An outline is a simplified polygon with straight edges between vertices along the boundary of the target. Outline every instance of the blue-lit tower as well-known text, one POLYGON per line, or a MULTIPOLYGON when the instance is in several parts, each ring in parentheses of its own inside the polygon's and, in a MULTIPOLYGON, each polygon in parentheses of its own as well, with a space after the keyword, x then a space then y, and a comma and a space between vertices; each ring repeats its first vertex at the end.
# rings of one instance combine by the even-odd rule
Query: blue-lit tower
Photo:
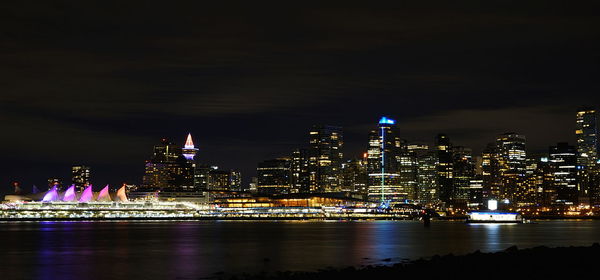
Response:
POLYGON ((386 117, 382 117, 379 122, 377 130, 370 131, 369 140, 369 144, 367 154, 367 169, 369 176, 369 189, 368 194, 369 200, 386 205, 397 203, 402 200, 399 179, 399 166, 398 162, 401 150, 401 141, 398 135, 394 120, 386 117))

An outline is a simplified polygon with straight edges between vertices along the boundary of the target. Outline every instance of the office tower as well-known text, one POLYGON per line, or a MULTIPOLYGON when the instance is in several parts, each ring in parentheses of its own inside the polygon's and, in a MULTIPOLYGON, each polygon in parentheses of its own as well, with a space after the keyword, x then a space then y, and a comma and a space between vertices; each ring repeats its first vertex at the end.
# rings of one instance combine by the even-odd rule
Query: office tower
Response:
POLYGON ((319 125, 314 125, 309 133, 310 137, 308 152, 308 163, 310 192, 334 192, 340 190, 340 174, 343 155, 342 152, 343 140, 342 127, 319 125))
POLYGON ((471 181, 475 175, 475 164, 472 155, 472 149, 460 146, 455 146, 452 148, 453 164, 453 187, 451 197, 452 204, 456 207, 466 207, 469 201, 471 186, 471 181))
POLYGON ((368 193, 368 180, 366 156, 362 159, 356 159, 348 160, 342 164, 342 180, 341 182, 342 190, 354 193, 366 198, 368 193))
POLYGON ((295 149, 292 153, 290 165, 291 177, 291 186, 290 193, 310 193, 309 166, 309 161, 306 149, 295 149))
POLYGON ((241 172, 234 170, 219 170, 217 166, 212 166, 208 173, 208 184, 207 191, 242 191, 241 172))
POLYGON ((411 145, 411 149, 409 149, 407 144, 402 139, 401 144, 400 152, 398 156, 398 168, 400 191, 399 197, 407 201, 413 201, 416 199, 417 187, 417 175, 418 170, 416 152, 413 148, 418 147, 418 145, 411 145))
POLYGON ((600 193, 599 184, 597 180, 598 170, 598 153, 600 150, 599 146, 596 110, 591 108, 581 108, 576 115, 576 119, 577 155, 578 183, 578 190, 583 201, 588 199, 591 204, 600 204, 600 193))
POLYGON ((89 185, 90 185, 91 169, 89 166, 81 165, 74 165, 76 166, 72 166, 72 182, 76 187, 78 191, 83 191, 83 189, 89 185))
POLYGON ((497 149, 497 157, 501 180, 500 194, 502 199, 507 199, 512 202, 518 203, 526 201, 526 197, 523 196, 524 192, 526 161, 526 153, 525 148, 526 144, 526 140, 525 136, 517 134, 513 132, 509 132, 498 136, 496 143, 497 149))
POLYGON ((279 158, 264 161, 259 163, 257 170, 258 176, 257 187, 257 191, 262 194, 275 194, 290 193, 291 181, 290 162, 292 161, 288 158, 279 158))
POLYGON ((469 182, 469 186, 467 204, 468 209, 484 209, 483 188, 483 180, 481 174, 476 174, 469 182))
POLYGON ((438 174, 437 170, 438 164, 437 151, 431 150, 427 146, 427 149, 416 150, 418 166, 417 177, 417 196, 420 203, 429 207, 433 207, 439 203, 439 195, 438 174))
POLYGON ((370 201, 379 202, 383 205, 395 204, 404 202, 401 193, 401 187, 399 183, 399 170, 398 166, 401 149, 401 143, 394 120, 382 117, 379 122, 378 129, 370 132, 369 139, 367 165, 367 170, 369 177, 369 185, 368 198, 370 201))
POLYGON ((197 190, 201 192, 203 191, 207 191, 209 187, 209 175, 210 171, 214 169, 218 169, 218 167, 216 166, 212 166, 204 164, 197 164, 194 173, 194 185, 196 186, 197 190))
POLYGON ((569 143, 559 143, 555 146, 550 146, 549 161, 552 168, 554 183, 557 194, 557 203, 570 205, 577 204, 578 200, 577 181, 577 151, 575 147, 567 144, 569 143))
POLYGON ((482 194, 484 202, 490 200, 497 200, 501 198, 500 190, 502 185, 501 180, 500 168, 498 158, 498 151, 497 147, 495 143, 489 143, 486 147, 482 152, 482 158, 481 165, 483 185, 482 194))
POLYGON ((452 202, 453 188, 453 164, 452 145, 449 138, 444 134, 438 134, 435 140, 438 162, 437 170, 438 174, 438 183, 440 194, 439 193, 440 200, 446 204, 446 206, 450 206, 452 202))
POLYGON ((197 191, 196 184, 198 179, 195 175, 195 157, 197 150, 194 146, 191 136, 189 134, 183 149, 166 139, 162 139, 160 144, 154 146, 154 150, 152 158, 145 163, 145 173, 143 178, 143 182, 141 190, 152 191, 158 190, 171 191, 197 191))

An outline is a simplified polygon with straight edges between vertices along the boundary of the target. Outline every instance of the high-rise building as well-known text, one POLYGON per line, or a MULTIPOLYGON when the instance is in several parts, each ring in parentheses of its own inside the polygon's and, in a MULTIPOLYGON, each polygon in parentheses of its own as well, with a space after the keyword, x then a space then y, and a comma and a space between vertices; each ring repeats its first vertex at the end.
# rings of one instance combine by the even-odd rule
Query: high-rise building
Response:
POLYGON ((575 147, 567 144, 569 143, 559 143, 555 146, 550 146, 549 159, 553 174, 555 187, 557 194, 557 203, 570 205, 577 204, 578 200, 577 179, 577 152, 575 147))
POLYGON ((439 203, 439 194, 438 175, 437 170, 438 164, 437 151, 431 150, 427 146, 427 150, 423 148, 415 151, 417 154, 418 167, 417 180, 417 196, 420 203, 432 207, 439 203))
POLYGON ((290 193, 291 181, 290 163, 292 161, 288 158, 278 158, 259 162, 257 170, 258 175, 257 188, 257 192, 264 194, 275 194, 290 193))
POLYGON ((437 168, 438 176, 439 196, 441 201, 445 203, 448 207, 451 205, 454 186, 453 183, 453 163, 454 161, 452 153, 452 145, 447 135, 443 134, 440 134, 436 136, 435 142, 437 154, 438 164, 437 168))
POLYGON ((72 166, 72 182, 76 187, 78 191, 83 191, 84 188, 91 184, 90 181, 91 173, 91 169, 89 166, 81 165, 74 165, 76 166, 72 166))
POLYGON ((340 191, 341 167, 343 155, 342 151, 343 141, 342 127, 323 125, 314 125, 309 133, 310 137, 308 152, 308 163, 310 192, 333 192, 340 191))
POLYGON ((582 200, 588 200, 593 204, 600 204, 600 186, 596 179, 598 174, 598 153, 600 150, 600 142, 598 138, 597 115, 595 109, 589 108, 583 108, 577 111, 576 118, 576 128, 575 132, 577 139, 577 159, 578 181, 578 190, 582 200))
POLYGON ((234 170, 221 170, 216 167, 211 167, 208 173, 208 191, 242 191, 241 172, 234 170))
POLYGON ((146 162, 142 186, 141 190, 154 191, 154 190, 177 191, 198 191, 197 185, 198 179, 195 175, 196 168, 195 157, 198 150, 195 147, 191 135, 188 135, 186 142, 183 148, 171 142, 166 139, 162 139, 160 144, 154 146, 154 152, 152 158, 146 162))
POLYGON ((306 149, 295 149, 292 153, 290 165, 291 173, 291 186, 290 193, 311 193, 309 176, 310 175, 309 168, 309 160, 308 155, 306 149))
POLYGON ((454 146, 452 150, 453 158, 453 186, 451 198, 452 204, 455 206, 468 206, 471 189, 471 182, 475 176, 475 164, 472 155, 472 149, 461 146, 454 146))
POLYGON ((482 158, 481 165, 483 185, 482 194, 484 202, 490 200, 498 200, 501 196, 500 192, 501 186, 501 179, 500 168, 498 160, 498 151, 497 147, 495 143, 489 143, 486 147, 482 152, 482 158))
POLYGON ((356 159, 348 160, 342 164, 342 182, 341 180, 342 191, 347 191, 361 196, 366 198, 368 193, 368 180, 366 156, 362 159, 356 159))
POLYGON ((402 190, 399 180, 399 159, 401 151, 401 143, 394 120, 382 117, 379 122, 378 129, 370 132, 369 136, 369 140, 367 164, 367 170, 369 177, 369 184, 368 199, 371 201, 379 202, 383 205, 402 203, 407 197, 402 195, 402 190))
POLYGON ((525 193, 524 189, 526 165, 526 140, 525 136, 517 134, 513 132, 509 132, 498 136, 496 143, 497 149, 497 158, 499 170, 501 178, 501 186, 500 193, 503 199, 507 199, 512 202, 519 203, 526 202, 527 198, 522 195, 525 193))

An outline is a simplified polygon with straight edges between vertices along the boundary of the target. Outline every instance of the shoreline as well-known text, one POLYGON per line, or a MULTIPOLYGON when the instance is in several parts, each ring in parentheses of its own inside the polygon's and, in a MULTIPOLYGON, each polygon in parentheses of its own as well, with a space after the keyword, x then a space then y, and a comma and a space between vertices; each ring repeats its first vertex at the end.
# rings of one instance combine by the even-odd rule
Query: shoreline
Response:
POLYGON ((277 280, 282 279, 301 280, 308 279, 313 280, 324 279, 372 279, 376 278, 398 279, 407 277, 425 279, 504 279, 514 277, 525 277, 529 279, 554 279, 558 277, 566 277, 566 279, 575 279, 579 277, 597 277, 597 259, 600 254, 600 243, 594 243, 590 246, 550 247, 543 246, 521 249, 514 245, 502 251, 486 253, 479 251, 463 255, 440 255, 388 265, 372 265, 364 267, 328 268, 315 271, 280 271, 272 273, 245 274, 229 276, 225 276, 221 273, 209 278, 224 280, 277 280))

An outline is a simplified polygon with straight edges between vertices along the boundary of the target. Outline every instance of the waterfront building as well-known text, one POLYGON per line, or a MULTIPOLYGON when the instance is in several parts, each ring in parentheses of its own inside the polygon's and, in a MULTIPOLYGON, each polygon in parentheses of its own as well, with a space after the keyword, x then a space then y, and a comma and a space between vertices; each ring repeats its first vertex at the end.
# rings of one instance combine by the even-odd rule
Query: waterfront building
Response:
POLYGON ((74 165, 76 166, 72 166, 72 184, 76 185, 77 190, 81 191, 90 184, 91 170, 92 169, 88 166, 84 165, 74 165))
POLYGON ((242 191, 241 182, 241 174, 239 171, 231 170, 220 170, 214 167, 209 170, 208 176, 208 191, 242 191))
POLYGON ((291 186, 290 193, 310 193, 310 180, 309 161, 308 154, 306 149, 297 149, 292 152, 290 166, 291 176, 290 178, 291 182, 291 186))
POLYGON ((451 202, 454 207, 463 207, 467 205, 469 201, 471 188, 471 181, 475 175, 475 164, 472 155, 472 149, 461 146, 455 146, 452 148, 453 164, 453 185, 451 197, 451 202))
POLYGON ((577 179, 577 151, 575 147, 570 145, 567 143, 559 143, 555 146, 550 147, 549 157, 550 165, 552 169, 554 181, 554 187, 557 193, 557 198, 556 202, 560 204, 565 204, 572 205, 577 204, 578 200, 577 179))
POLYGON ((477 174, 469 181, 469 185, 467 205, 468 209, 484 209, 483 188, 483 182, 482 175, 477 174))
POLYGON ((378 202, 384 205, 403 203, 406 198, 402 193, 399 178, 400 177, 398 164, 401 151, 401 142, 394 120, 382 117, 379 122, 378 129, 370 131, 369 138, 367 164, 367 170, 369 178, 368 199, 371 201, 378 202))
POLYGON ((600 204, 600 187, 596 179, 598 173, 598 153, 600 150, 600 142, 598 138, 597 115, 596 110, 592 108, 582 108, 576 112, 576 128, 575 132, 577 140, 577 159, 578 181, 578 188, 579 194, 583 200, 587 200, 592 204, 600 204))
POLYGON ((291 186, 290 158, 278 158, 276 159, 266 160, 258 164, 257 173, 257 191, 262 194, 276 194, 289 193, 291 186))
POLYGON ((343 143, 343 135, 341 127, 325 125, 314 125, 310 131, 309 147, 307 151, 308 155, 309 187, 311 193, 320 192, 333 192, 340 191, 341 166, 343 155, 342 151, 343 143))
POLYGON ((418 165, 417 152, 427 147, 419 144, 414 144, 408 145, 402 140, 400 152, 398 158, 400 192, 400 196, 406 200, 413 201, 417 199, 418 171, 418 165))
POLYGON ((454 161, 452 153, 452 145, 447 135, 443 134, 438 134, 435 140, 438 162, 437 170, 438 174, 438 178, 439 194, 440 200, 448 206, 452 203, 452 198, 454 186, 453 181, 453 163, 454 161))
POLYGON ((437 151, 431 150, 427 146, 427 149, 422 148, 416 151, 417 155, 418 168, 417 175, 417 197, 420 203, 432 207, 440 202, 439 191, 437 167, 438 163, 437 151))
POLYGON ((348 160, 342 164, 342 172, 341 181, 342 191, 350 192, 361 196, 366 198, 368 193, 368 182, 367 165, 366 156, 362 159, 354 159, 348 160))

